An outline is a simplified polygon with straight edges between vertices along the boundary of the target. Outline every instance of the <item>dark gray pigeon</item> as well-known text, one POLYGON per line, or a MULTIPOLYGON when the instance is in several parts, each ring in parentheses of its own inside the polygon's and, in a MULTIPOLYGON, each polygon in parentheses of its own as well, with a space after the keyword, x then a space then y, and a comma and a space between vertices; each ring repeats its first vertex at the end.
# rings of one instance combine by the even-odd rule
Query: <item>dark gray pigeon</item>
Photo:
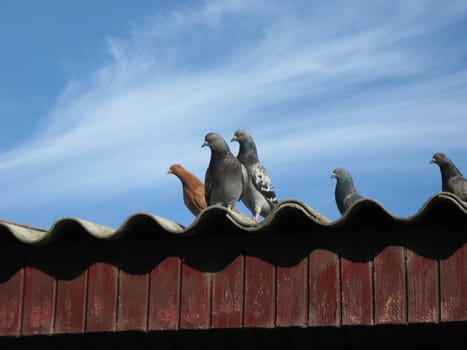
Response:
POLYGON ((239 152, 237 158, 245 167, 247 170, 249 178, 248 185, 242 200, 245 205, 251 212, 253 216, 253 221, 259 222, 259 215, 266 217, 278 202, 271 180, 265 168, 259 160, 255 143, 251 135, 245 130, 237 130, 231 140, 239 142, 239 152))
POLYGON ((459 170, 454 164, 445 154, 441 153, 435 153, 431 159, 430 164, 433 163, 437 164, 440 168, 442 181, 442 191, 449 192, 454 194, 458 196, 462 201, 467 201, 467 182, 462 174, 459 170))
POLYGON ((245 168, 231 152, 227 143, 219 134, 210 132, 205 137, 205 142, 200 147, 209 146, 211 150, 211 159, 205 175, 205 194, 207 205, 221 205, 226 207, 232 209, 242 196, 245 187, 248 180, 248 176, 245 168))
POLYGON ((336 204, 341 215, 351 206, 354 202, 362 197, 358 192, 353 182, 352 178, 350 174, 346 169, 342 168, 335 168, 332 173, 331 178, 335 178, 337 180, 335 190, 335 198, 336 204))

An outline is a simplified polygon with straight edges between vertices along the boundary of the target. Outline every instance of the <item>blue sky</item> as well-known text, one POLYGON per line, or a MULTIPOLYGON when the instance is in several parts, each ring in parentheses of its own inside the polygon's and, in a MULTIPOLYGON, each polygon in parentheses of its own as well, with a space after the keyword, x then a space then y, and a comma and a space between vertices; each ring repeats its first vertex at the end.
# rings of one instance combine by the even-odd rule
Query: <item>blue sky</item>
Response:
MULTIPOLYGON (((340 217, 334 201, 335 180, 329 178, 334 167, 345 167, 352 175, 359 193, 378 201, 396 216, 406 217, 416 213, 428 198, 441 190, 439 167, 428 164, 434 152, 445 152, 463 172, 467 172, 467 40, 467 1, 257 1, 253 0, 223 1, 58 1, 0 1, 0 112, 2 123, 0 130, 0 219, 46 228, 62 217, 76 217, 117 228, 131 213, 149 212, 188 226, 195 219, 183 204, 179 179, 164 173, 172 163, 180 163, 203 180, 209 162, 210 150, 200 147, 206 133, 214 130, 229 140, 238 128, 248 129, 256 140, 259 156, 269 173, 280 200, 297 198, 333 221, 340 217)), ((231 143, 231 151, 236 155, 239 144, 231 143)), ((240 202, 237 209, 248 213, 240 202)))

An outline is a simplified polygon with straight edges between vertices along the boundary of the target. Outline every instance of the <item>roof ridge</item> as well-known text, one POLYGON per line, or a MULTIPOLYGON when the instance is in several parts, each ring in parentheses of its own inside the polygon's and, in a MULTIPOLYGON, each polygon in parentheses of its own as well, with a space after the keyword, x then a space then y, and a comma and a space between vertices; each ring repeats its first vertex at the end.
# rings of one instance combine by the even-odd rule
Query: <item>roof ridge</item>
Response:
MULTIPOLYGON (((171 237, 196 235, 203 231, 216 219, 234 226, 234 228, 244 233, 261 233, 269 230, 284 218, 287 212, 293 211, 305 217, 312 224, 326 228, 331 228, 344 226, 350 223, 367 223, 382 220, 400 224, 409 224, 418 223, 424 220, 433 220, 432 210, 455 210, 462 215, 467 215, 467 204, 451 193, 441 192, 430 197, 415 214, 405 218, 396 216, 389 212, 382 204, 375 200, 367 198, 358 199, 341 217, 333 222, 306 204, 297 199, 289 199, 281 201, 262 222, 256 223, 222 206, 216 205, 204 209, 187 228, 169 219, 149 213, 137 212, 127 217, 117 229, 109 227, 78 218, 64 217, 54 222, 48 230, 16 223, 0 219, 0 227, 8 232, 19 241, 28 244, 39 244, 51 241, 68 229, 70 225, 77 225, 91 236, 98 239, 117 239, 130 231, 132 225, 149 220, 162 235, 171 237)), ((441 219, 444 215, 438 215, 441 219)))

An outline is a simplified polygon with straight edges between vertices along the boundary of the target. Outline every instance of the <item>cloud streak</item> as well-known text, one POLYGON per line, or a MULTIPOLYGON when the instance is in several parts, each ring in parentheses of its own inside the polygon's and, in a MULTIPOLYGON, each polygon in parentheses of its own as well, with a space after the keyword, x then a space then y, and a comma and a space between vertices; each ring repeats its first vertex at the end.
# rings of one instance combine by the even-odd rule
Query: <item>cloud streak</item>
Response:
MULTIPOLYGON (((396 151, 419 152, 428 158, 433 151, 466 150, 463 134, 467 128, 465 95, 467 91, 467 67, 460 63, 467 52, 455 43, 440 50, 434 36, 465 25, 467 9, 463 2, 431 2, 430 6, 401 2, 376 5, 372 2, 345 2, 332 9, 325 4, 304 2, 301 6, 285 5, 279 2, 264 8, 262 3, 247 1, 215 1, 185 7, 150 17, 142 24, 131 27, 128 38, 108 38, 109 63, 78 81, 70 81, 66 90, 59 97, 33 139, 0 155, 0 176, 6 199, 0 209, 15 216, 19 207, 37 208, 52 198, 58 202, 65 201, 71 196, 89 201, 103 201, 107 198, 146 188, 158 190, 170 205, 181 208, 179 198, 169 198, 167 187, 175 185, 162 175, 171 163, 180 162, 203 178, 210 154, 199 147, 207 131, 218 131, 228 139, 237 128, 249 128, 257 140, 261 158, 277 176, 286 176, 285 166, 294 168, 321 160, 327 172, 355 153, 368 157, 368 164, 383 159, 390 162, 396 151), (29 196, 36 196, 37 201, 26 201, 29 196)), ((296 192, 284 182, 279 192, 286 198, 296 192)), ((314 174, 314 167, 302 171, 314 174)), ((328 204, 322 209, 330 211, 328 204)))

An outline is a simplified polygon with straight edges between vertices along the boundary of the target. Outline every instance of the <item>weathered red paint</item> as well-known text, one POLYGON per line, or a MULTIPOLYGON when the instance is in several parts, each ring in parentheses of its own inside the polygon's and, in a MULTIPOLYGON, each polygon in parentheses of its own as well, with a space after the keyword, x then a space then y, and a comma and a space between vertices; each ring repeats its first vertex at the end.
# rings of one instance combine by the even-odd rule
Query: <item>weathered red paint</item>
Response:
POLYGON ((170 241, 159 241, 155 244, 151 246, 150 255, 154 260, 156 264, 152 269, 150 273, 149 313, 149 330, 174 330, 179 328, 180 310, 180 292, 181 271, 180 246, 175 240, 170 241))
POLYGON ((211 286, 212 280, 210 255, 208 251, 207 242, 200 240, 200 242, 187 241, 183 243, 183 257, 182 270, 181 293, 180 320, 180 329, 206 329, 210 327, 211 315, 211 286))
POLYGON ((341 251, 342 257, 341 262, 342 310, 342 322, 346 325, 358 324, 368 325, 373 323, 373 297, 372 272, 371 249, 371 242, 372 238, 370 233, 365 231, 359 232, 350 232, 343 235, 341 241, 341 251))
POLYGON ((276 258, 277 262, 276 281, 277 297, 275 302, 276 306, 276 326, 305 326, 307 322, 308 304, 308 261, 307 257, 308 245, 308 235, 293 235, 291 236, 283 235, 278 236, 276 258))
POLYGON ((336 235, 332 235, 328 233, 321 233, 313 235, 310 239, 309 270, 309 283, 310 287, 309 298, 309 326, 336 326, 340 325, 341 319, 341 308, 340 261, 338 251, 338 241, 336 235))
POLYGON ((115 331, 116 329, 118 298, 118 279, 117 254, 112 254, 112 250, 117 251, 115 245, 111 245, 108 249, 104 250, 103 245, 98 245, 91 250, 92 257, 98 256, 100 261, 96 261, 89 267, 88 288, 87 313, 86 331, 91 332, 96 332, 115 331))
POLYGON ((39 248, 31 247, 26 248, 26 256, 25 281, 23 305, 22 335, 45 334, 49 334, 53 332, 54 317, 56 298, 56 283, 55 279, 52 275, 56 266, 55 256, 49 247, 41 247, 39 248), (40 268, 32 267, 30 266, 40 266, 40 268))
POLYGON ((130 241, 119 247, 120 254, 119 259, 119 270, 118 311, 117 316, 118 330, 137 330, 146 329, 147 325, 149 284, 149 276, 147 272, 148 256, 148 251, 147 244, 142 241, 130 241))
POLYGON ((244 285, 243 281, 244 271, 244 259, 242 255, 236 257, 231 255, 231 251, 235 251, 238 246, 237 240, 227 238, 224 240, 218 238, 212 246, 213 293, 212 302, 212 328, 238 328, 242 327, 243 317, 243 305, 244 285))
POLYGON ((410 249, 407 252, 407 288, 408 310, 408 322, 439 322, 439 267, 437 259, 437 252, 439 243, 437 234, 434 230, 428 229, 409 232, 407 235, 407 244, 410 249))
MULTIPOLYGON (((467 321, 467 245, 464 231, 432 227, 411 227, 403 231, 396 225, 379 229, 329 230, 282 232, 280 227, 270 234, 213 237, 121 239, 113 241, 91 240, 80 242, 66 240, 44 246, 0 246, 0 336, 15 336, 39 334, 110 332, 129 330, 190 330, 216 328, 255 328, 359 325, 467 321)), ((356 331, 349 341, 357 345, 360 340, 356 331)), ((261 342, 265 344, 274 343, 274 339, 266 336, 261 342)))
POLYGON ((391 323, 404 323, 407 321, 406 304, 406 268, 405 261, 404 234, 396 231, 386 232, 382 231, 377 234, 381 236, 378 240, 374 240, 375 244, 374 249, 374 282, 375 322, 384 324, 391 323))
POLYGON ((275 287, 276 283, 275 274, 275 266, 264 260, 273 258, 273 247, 271 243, 271 239, 267 240, 263 238, 253 237, 248 242, 248 251, 245 260, 245 288, 244 323, 244 327, 264 327, 269 328, 274 326, 275 308, 275 287))
POLYGON ((24 280, 23 255, 23 251, 22 247, 2 246, 0 249, 0 278, 0 336, 16 336, 20 334, 21 326, 21 319, 23 303, 24 280))
POLYGON ((441 311, 441 321, 459 321, 467 319, 467 243, 463 243, 463 237, 466 233, 459 231, 454 234, 447 235, 441 231, 441 253, 443 256, 440 260, 440 273, 441 311))
POLYGON ((83 252, 87 247, 81 244, 77 244, 73 246, 65 246, 60 249, 58 256, 58 262, 59 278, 57 280, 57 298, 55 320, 55 332, 60 333, 80 333, 85 331, 86 315, 87 283, 88 277, 87 270, 83 270, 82 266, 87 265, 87 257, 83 252))

